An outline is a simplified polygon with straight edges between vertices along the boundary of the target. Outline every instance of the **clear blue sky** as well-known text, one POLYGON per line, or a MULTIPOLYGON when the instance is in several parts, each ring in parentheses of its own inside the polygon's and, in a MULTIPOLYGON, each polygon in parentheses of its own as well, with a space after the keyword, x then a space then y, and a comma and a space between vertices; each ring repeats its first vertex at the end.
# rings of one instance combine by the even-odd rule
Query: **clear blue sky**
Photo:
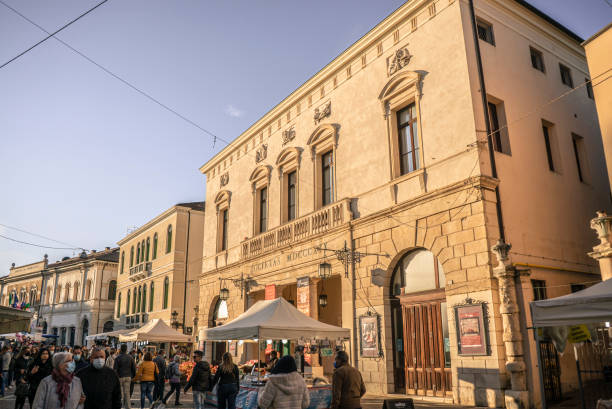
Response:
MULTIPOLYGON (((213 150, 210 137, 159 107, 52 39, 0 70, 0 224, 12 226, 89 249, 102 249, 116 244, 131 226, 139 226, 177 202, 204 200, 204 177, 197 169, 223 146, 219 143, 213 150)), ((61 33, 58 37, 204 127, 223 138, 232 139, 404 2, 399 0, 279 1, 111 0, 61 33)), ((612 9, 605 0, 530 0, 530 2, 586 39, 612 20, 612 9)), ((51 32, 99 2, 87 0, 3 0, 51 32)), ((44 37, 44 33, 0 4, 0 63, 6 61, 44 37)), ((68 250, 48 250, 15 243, 0 238, 0 275, 7 273, 12 261, 19 265, 41 260, 44 253, 48 253, 52 262, 73 252, 68 250)), ((63 245, 1 227, 0 234, 24 241, 51 246, 63 245)))

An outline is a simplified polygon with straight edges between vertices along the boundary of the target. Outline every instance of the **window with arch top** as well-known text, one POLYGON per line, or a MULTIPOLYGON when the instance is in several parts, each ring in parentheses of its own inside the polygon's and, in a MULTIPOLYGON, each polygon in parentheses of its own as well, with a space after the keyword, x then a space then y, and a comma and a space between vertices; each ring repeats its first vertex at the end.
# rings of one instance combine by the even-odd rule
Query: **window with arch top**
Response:
POLYGON ((128 290, 127 295, 126 303, 126 307, 125 314, 128 315, 129 315, 130 306, 131 294, 131 290, 128 290))
POLYGON ((323 124, 316 128, 309 138, 307 142, 311 149, 311 155, 314 167, 313 182, 315 189, 314 201, 315 209, 319 209, 336 201, 337 188, 336 187, 336 169, 337 163, 336 159, 338 136, 338 126, 333 124, 323 124))
POLYGON ((136 264, 138 264, 140 263, 140 259, 141 249, 140 243, 137 243, 136 258, 136 264))
POLYGON ((149 311, 152 311, 154 306, 154 282, 151 282, 150 285, 149 304, 149 311))
POLYGON ((143 239, 141 243, 141 257, 140 262, 144 262, 145 260, 145 240, 143 239))
POLYGON ((121 254, 120 267, 120 274, 123 274, 124 272, 124 265, 125 253, 123 250, 121 254))
POLYGON ((146 242, 146 254, 145 261, 149 261, 150 249, 150 239, 151 238, 147 237, 146 242))
POLYGON ((117 281, 115 280, 110 280, 109 283, 108 296, 108 300, 115 300, 116 296, 117 288, 117 281))
POLYGON ((301 160, 301 155, 302 149, 295 147, 287 147, 281 151, 276 160, 281 190, 280 195, 280 207, 281 223, 285 223, 298 217, 299 211, 298 176, 301 160))
POLYGON ((172 229, 172 225, 169 225, 167 229, 166 248, 166 254, 170 253, 172 248, 172 237, 173 233, 172 229))
POLYGON ((167 276, 164 280, 163 297, 163 309, 167 309, 168 308, 169 288, 169 279, 167 276))
POLYGON ((134 259, 134 246, 132 246, 130 252, 130 267, 134 266, 133 265, 134 259))
POLYGON ((157 257, 158 239, 158 234, 156 233, 155 232, 153 240, 152 258, 154 261, 157 257))
POLYGON ((430 290, 443 289, 446 283, 444 274, 441 263, 436 259, 433 253, 425 249, 416 249, 404 255, 398 262, 394 270, 392 277, 392 286, 391 290, 393 297, 401 294, 416 293, 430 290))
POLYGON ((116 317, 119 318, 121 313, 121 307, 122 295, 123 294, 119 293, 117 301, 116 317))

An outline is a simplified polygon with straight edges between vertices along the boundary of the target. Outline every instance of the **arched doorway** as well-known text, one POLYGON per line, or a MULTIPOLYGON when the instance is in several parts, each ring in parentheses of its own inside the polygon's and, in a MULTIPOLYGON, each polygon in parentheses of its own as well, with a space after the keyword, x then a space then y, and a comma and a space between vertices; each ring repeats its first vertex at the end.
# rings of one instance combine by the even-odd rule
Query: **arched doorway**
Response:
POLYGON ((87 318, 84 318, 82 322, 82 330, 81 345, 86 345, 86 337, 88 336, 89 324, 89 323, 87 318))
POLYGON ((445 277, 441 264, 429 250, 417 249, 404 254, 396 264, 391 279, 391 311, 393 346, 394 378, 396 392, 432 396, 447 396, 452 394, 451 377, 450 347, 446 298, 444 289, 445 285, 445 277))
POLYGON ((103 331, 104 333, 113 331, 114 324, 113 321, 106 321, 103 327, 103 331))
MULTIPOLYGON (((222 325, 226 321, 228 317, 228 312, 227 305, 226 301, 221 299, 217 297, 211 317, 210 327, 214 327, 222 325)), ((212 342, 211 361, 216 363, 220 363, 223 353, 225 353, 227 349, 227 345, 226 342, 212 342)))

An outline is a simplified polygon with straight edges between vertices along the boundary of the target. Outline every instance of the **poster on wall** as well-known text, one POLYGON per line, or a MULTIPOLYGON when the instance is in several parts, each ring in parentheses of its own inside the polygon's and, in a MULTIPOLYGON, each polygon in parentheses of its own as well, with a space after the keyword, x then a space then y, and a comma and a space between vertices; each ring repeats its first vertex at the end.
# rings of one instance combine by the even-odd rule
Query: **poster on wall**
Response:
POLYGON ((361 356, 366 357, 377 357, 381 356, 380 332, 379 321, 379 316, 375 314, 373 315, 364 315, 359 317, 360 345, 361 356))
POLYGON ((264 294, 265 300, 273 300, 277 298, 276 289, 276 285, 274 284, 269 284, 265 286, 265 290, 264 294))
POLYGON ((484 321, 482 304, 455 306, 459 351, 459 355, 487 355, 486 335, 484 321))
POLYGON ((297 309, 301 312, 310 317, 310 296, 309 292, 310 290, 309 281, 309 277, 303 277, 297 279, 297 309))

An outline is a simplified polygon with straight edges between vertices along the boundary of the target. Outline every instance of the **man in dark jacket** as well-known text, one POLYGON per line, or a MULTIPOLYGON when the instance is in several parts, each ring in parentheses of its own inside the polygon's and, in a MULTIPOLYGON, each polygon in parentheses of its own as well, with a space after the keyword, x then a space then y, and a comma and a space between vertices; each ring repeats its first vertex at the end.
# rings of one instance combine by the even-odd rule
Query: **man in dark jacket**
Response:
POLYGON ((164 350, 160 349, 157 353, 157 355, 153 361, 156 365, 158 370, 158 374, 155 381, 153 396, 153 400, 163 399, 164 393, 165 380, 166 368, 166 363, 164 355, 164 350))
POLYGON ((344 351, 339 351, 336 353, 334 365, 336 368, 334 371, 332 381, 332 400, 330 409, 357 409, 361 408, 360 398, 364 395, 366 391, 360 372, 348 364, 348 354, 344 351))
POLYGON ((83 356, 83 352, 81 347, 77 345, 76 344, 73 348, 73 359, 75 362, 75 373, 88 366, 89 366, 87 359, 83 356))
POLYGON ((115 358, 114 369, 119 379, 123 404, 125 409, 131 409, 131 394, 130 385, 132 384, 132 380, 136 374, 136 367, 134 359, 127 352, 127 344, 122 344, 120 348, 120 354, 115 358))
POLYGON ((114 371, 105 366, 106 356, 104 350, 96 347, 92 351, 90 355, 91 364, 77 372, 76 375, 80 378, 84 394, 86 398, 84 404, 84 409, 121 409, 121 390, 118 376, 114 371))
POLYGON ((193 369, 192 374, 187 384, 184 389, 186 393, 190 387, 193 387, 193 392, 194 406, 198 409, 203 407, 204 397, 204 393, 211 389, 211 373, 210 364, 206 361, 203 360, 203 352, 198 350, 194 352, 193 358, 196 363, 193 369))

